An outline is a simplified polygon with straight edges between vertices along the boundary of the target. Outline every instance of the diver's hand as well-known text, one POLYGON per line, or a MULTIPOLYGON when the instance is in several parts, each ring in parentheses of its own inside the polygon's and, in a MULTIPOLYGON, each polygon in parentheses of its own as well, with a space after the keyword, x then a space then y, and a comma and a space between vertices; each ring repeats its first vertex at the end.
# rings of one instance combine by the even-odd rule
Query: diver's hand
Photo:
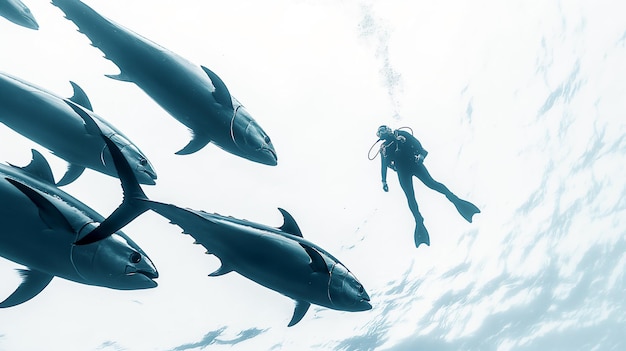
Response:
POLYGON ((386 192, 388 192, 388 187, 387 183, 383 181, 383 190, 386 192))
POLYGON ((423 163, 425 158, 428 154, 429 153, 425 150, 422 151, 424 152, 419 153, 416 157, 415 159, 418 164, 419 164, 423 163))

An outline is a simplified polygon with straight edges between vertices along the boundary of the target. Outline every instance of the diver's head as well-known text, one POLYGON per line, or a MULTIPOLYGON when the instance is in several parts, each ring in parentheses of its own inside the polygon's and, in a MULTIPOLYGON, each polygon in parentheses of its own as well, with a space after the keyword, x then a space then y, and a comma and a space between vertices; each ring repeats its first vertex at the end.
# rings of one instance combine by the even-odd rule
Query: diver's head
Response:
POLYGON ((237 103, 235 108, 230 127, 231 138, 237 149, 232 152, 249 160, 263 164, 274 166, 277 165, 277 156, 270 138, 249 114, 243 106, 237 103))
MULTIPOLYGON (((108 137, 117 145, 128 162, 136 177, 138 182, 142 184, 152 185, 156 184, 157 176, 151 164, 143 153, 132 143, 120 134, 114 134, 108 137)), ((106 145, 102 152, 102 161, 105 166, 111 175, 117 176, 117 171, 106 145)))
POLYGON ((381 125, 377 130, 376 134, 380 139, 384 139, 389 136, 393 134, 393 130, 389 127, 385 125, 381 125))
MULTIPOLYGON (((84 279, 87 284, 123 290, 144 289, 156 287, 157 283, 153 279, 158 278, 158 273, 153 263, 138 245, 125 235, 119 232, 93 243, 85 245, 72 245, 72 262, 77 273, 84 279)), ((96 228, 100 223, 89 223, 79 232, 79 237, 83 236, 96 228)))

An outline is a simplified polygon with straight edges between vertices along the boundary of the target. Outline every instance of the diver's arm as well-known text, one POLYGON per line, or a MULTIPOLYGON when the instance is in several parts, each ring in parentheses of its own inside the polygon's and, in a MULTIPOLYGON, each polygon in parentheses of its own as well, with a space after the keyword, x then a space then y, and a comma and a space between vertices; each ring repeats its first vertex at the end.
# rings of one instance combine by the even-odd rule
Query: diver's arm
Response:
POLYGON ((383 188, 383 189, 386 193, 388 190, 388 186, 386 181, 387 171, 388 158, 381 153, 381 177, 383 188))

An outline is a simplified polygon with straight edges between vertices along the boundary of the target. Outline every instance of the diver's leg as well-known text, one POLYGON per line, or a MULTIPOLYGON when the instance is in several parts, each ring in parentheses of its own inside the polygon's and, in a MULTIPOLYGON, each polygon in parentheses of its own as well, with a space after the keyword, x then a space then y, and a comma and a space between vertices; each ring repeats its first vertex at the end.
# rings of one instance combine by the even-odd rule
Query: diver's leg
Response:
POLYGON ((469 202, 459 198, 454 194, 444 185, 434 180, 426 168, 423 164, 417 164, 414 169, 414 173, 427 187, 445 195, 448 200, 452 202, 457 210, 467 221, 471 223, 473 215, 481 212, 476 206, 469 202))
POLYGON ((408 202, 409 207, 414 217, 416 224, 414 232, 414 238, 416 247, 423 243, 429 246, 430 245, 430 241, 428 233, 424 225, 424 220, 419 211, 418 205, 415 197, 412 178, 414 176, 408 172, 398 172, 399 183, 404 192, 408 202))
POLYGON ((414 168, 414 175, 424 183, 429 188, 438 192, 444 195, 449 199, 456 196, 443 184, 434 180, 426 168, 423 164, 416 164, 414 168))

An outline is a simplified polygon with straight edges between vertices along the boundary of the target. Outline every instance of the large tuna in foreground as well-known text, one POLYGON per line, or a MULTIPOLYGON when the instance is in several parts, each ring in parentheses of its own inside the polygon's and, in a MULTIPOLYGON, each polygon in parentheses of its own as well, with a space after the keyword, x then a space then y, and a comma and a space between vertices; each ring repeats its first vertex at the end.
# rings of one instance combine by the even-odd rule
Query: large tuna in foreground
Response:
POLYGON ((107 220, 86 205, 54 186, 51 170, 45 158, 33 150, 33 161, 24 168, 0 164, 0 256, 26 267, 20 271, 23 281, 16 291, 0 303, 0 308, 15 306, 29 300, 41 292, 55 276, 79 283, 124 290, 155 288, 158 274, 153 264, 141 248, 118 229, 142 212, 124 202, 107 220), (108 233, 106 238, 93 244, 80 246, 74 243, 95 230, 108 233))
MULTIPOLYGON (((151 209, 182 228, 184 232, 195 238, 197 244, 204 246, 209 254, 213 254, 221 260, 223 265, 210 276, 219 276, 233 271, 261 285, 292 298, 296 303, 295 311, 288 326, 296 325, 303 317, 312 303, 337 310, 350 311, 363 311, 371 309, 370 299, 363 286, 349 270, 337 259, 320 247, 303 238, 300 230, 294 219, 287 211, 280 209, 285 221, 280 229, 244 220, 179 207, 150 200, 145 196, 138 183, 127 182, 124 189, 126 201, 138 210, 151 209)), ((111 142, 107 140, 114 161, 119 170, 121 179, 132 179, 133 173, 124 158, 111 142)), ((78 245, 91 245, 108 238, 108 233, 103 231, 94 231, 77 242, 78 245)))
POLYGON ((206 67, 193 64, 182 57, 105 18, 79 0, 53 0, 52 3, 63 11, 66 17, 77 25, 80 32, 84 33, 91 41, 92 45, 103 51, 106 57, 118 66, 120 74, 111 78, 135 83, 172 116, 190 129, 193 135, 190 143, 176 154, 190 154, 196 152, 211 142, 228 152, 262 164, 277 165, 277 156, 269 137, 249 114, 239 101, 231 95, 223 81, 214 73, 206 67))

